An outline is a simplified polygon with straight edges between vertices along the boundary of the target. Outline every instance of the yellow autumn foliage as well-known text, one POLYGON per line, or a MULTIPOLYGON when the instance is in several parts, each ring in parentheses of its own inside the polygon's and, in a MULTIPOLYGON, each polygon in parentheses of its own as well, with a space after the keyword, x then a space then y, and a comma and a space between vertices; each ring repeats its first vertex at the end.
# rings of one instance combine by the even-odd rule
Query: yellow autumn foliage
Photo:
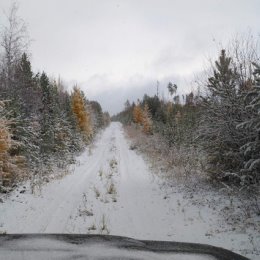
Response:
POLYGON ((9 149, 14 145, 14 141, 11 138, 11 134, 9 128, 9 122, 4 118, 0 118, 0 185, 3 186, 10 186, 13 182, 18 181, 24 177, 26 176, 26 160, 24 156, 11 156, 9 153, 9 149))
POLYGON ((133 110, 133 118, 134 122, 138 124, 142 124, 143 120, 143 112, 141 107, 139 103, 138 105, 135 106, 133 110))
POLYGON ((91 122, 91 117, 89 112, 87 109, 84 98, 79 88, 75 87, 74 88, 72 95, 72 108, 77 120, 78 126, 81 131, 87 140, 91 138, 93 134, 93 130, 91 122))
POLYGON ((143 123, 143 129, 144 133, 148 134, 152 133, 152 121, 148 105, 146 104, 145 103, 143 114, 142 125, 143 123))
POLYGON ((143 126, 143 129, 144 133, 148 134, 152 133, 152 125, 153 125, 152 121, 151 116, 148 105, 146 103, 143 110, 140 105, 141 104, 139 104, 135 106, 133 110, 133 121, 137 124, 139 124, 143 126))
POLYGON ((10 147, 11 145, 11 136, 9 132, 8 126, 7 125, 7 121, 3 119, 0 119, 0 155, 6 153, 10 147))

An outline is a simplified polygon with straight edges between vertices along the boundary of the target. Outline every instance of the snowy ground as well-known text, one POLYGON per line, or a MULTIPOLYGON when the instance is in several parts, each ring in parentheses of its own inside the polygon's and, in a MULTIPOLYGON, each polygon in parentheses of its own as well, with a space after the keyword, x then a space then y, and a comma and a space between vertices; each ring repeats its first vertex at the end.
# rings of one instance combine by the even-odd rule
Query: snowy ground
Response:
POLYGON ((178 191, 169 193, 161 187, 159 178, 152 173, 143 158, 134 151, 129 149, 129 144, 125 137, 122 127, 119 123, 112 123, 102 134, 91 150, 87 150, 80 156, 72 174, 67 175, 62 179, 52 181, 43 187, 40 194, 31 194, 29 189, 24 193, 20 193, 22 187, 13 193, 0 204, 0 231, 10 233, 74 233, 107 234, 126 236, 141 239, 164 240, 204 243, 229 249, 253 259, 259 259, 259 253, 260 237, 257 232, 248 234, 244 232, 228 230, 222 231, 216 210, 223 208, 223 204, 210 207, 204 205, 192 204, 185 194, 178 191))

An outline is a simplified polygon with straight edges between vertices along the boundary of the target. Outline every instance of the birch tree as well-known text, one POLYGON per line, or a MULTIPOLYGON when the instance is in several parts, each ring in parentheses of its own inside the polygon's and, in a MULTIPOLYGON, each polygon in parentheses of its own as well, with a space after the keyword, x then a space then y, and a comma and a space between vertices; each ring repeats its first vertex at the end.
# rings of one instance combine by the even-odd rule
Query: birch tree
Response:
POLYGON ((13 87, 14 73, 15 72, 14 68, 17 64, 21 58, 22 53, 26 52, 29 44, 29 39, 25 22, 17 15, 18 10, 18 6, 15 2, 11 7, 7 16, 6 17, 7 22, 3 29, 1 33, 1 37, 0 44, 2 50, 1 61, 1 72, 4 83, 1 87, 8 88, 13 87))

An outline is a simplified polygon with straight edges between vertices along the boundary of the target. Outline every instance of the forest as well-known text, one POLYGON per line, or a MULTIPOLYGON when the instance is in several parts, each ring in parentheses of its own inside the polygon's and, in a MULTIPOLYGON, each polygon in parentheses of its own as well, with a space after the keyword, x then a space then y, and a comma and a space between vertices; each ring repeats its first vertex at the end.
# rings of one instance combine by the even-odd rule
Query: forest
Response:
MULTIPOLYGON (((219 51, 219 56, 216 61, 210 63, 209 67, 196 83, 195 90, 187 94, 177 94, 178 86, 170 81, 167 87, 169 98, 163 98, 158 95, 150 96, 145 94, 142 100, 131 103, 127 100, 123 111, 112 117, 114 121, 120 120, 125 125, 133 124, 149 136, 157 133, 162 137, 169 148, 173 147, 181 154, 185 151, 196 150, 197 161, 212 180, 220 183, 245 187, 258 186, 260 178, 260 66, 257 42, 253 37, 240 37, 232 41, 227 48, 219 51)), ((30 39, 24 21, 17 16, 17 6, 13 5, 8 17, 8 24, 1 30, 0 83, 0 181, 1 191, 5 190, 21 180, 30 179, 32 187, 48 179, 48 175, 54 172, 55 167, 65 170, 67 165, 73 161, 74 155, 83 149, 85 145, 91 142, 98 130, 108 125, 110 120, 109 113, 103 112, 99 102, 88 100, 83 92, 75 85, 72 92, 68 91, 61 79, 56 79, 48 76, 46 72, 33 72, 31 65, 29 51, 30 39)))
MULTIPOLYGON (((195 259, 209 259, 209 253, 215 248, 214 258, 222 259, 219 254, 221 250, 234 256, 224 255, 223 259, 259 259, 260 252, 260 54, 257 0, 249 4, 245 1, 177 1, 140 1, 136 0, 114 1, 35 1, 19 0, 19 4, 3 0, 0 5, 4 10, 0 17, 0 259, 28 258, 32 259, 44 257, 43 247, 53 257, 68 258, 68 251, 75 257, 82 257, 83 253, 90 253, 89 257, 101 259, 121 259, 117 251, 110 257, 103 243, 98 251, 89 238, 100 238, 110 243, 110 236, 114 237, 116 246, 121 247, 124 236, 130 244, 137 239, 141 259, 169 258, 168 247, 170 241, 177 258, 192 258, 190 251, 181 250, 180 244, 195 251, 195 259), (44 239, 50 235, 58 239, 61 250, 55 244, 44 239), (162 258, 156 253, 160 246, 163 252, 162 258), (74 241, 85 241, 84 236, 88 241, 75 246, 74 241), (62 238, 71 242, 71 246, 62 243, 62 238), (156 250, 146 246, 148 242, 156 246, 156 250), (32 235, 32 243, 28 243, 27 234, 32 235), (27 257, 26 250, 35 256, 27 257), (252 30, 245 31, 247 24, 252 30), (202 247, 207 251, 196 250, 202 247)), ((123 259, 135 259, 134 255, 123 249, 128 255, 123 259)))
POLYGON ((65 173, 69 164, 73 163, 75 156, 85 148, 93 139, 99 130, 109 124, 109 113, 103 112, 99 102, 88 100, 83 91, 76 85, 70 92, 60 78, 56 79, 47 75, 46 71, 34 72, 31 65, 29 51, 30 38, 24 21, 17 14, 18 8, 15 3, 8 14, 6 26, 1 29, 0 36, 0 148, 0 192, 8 192, 22 181, 29 179, 32 191, 41 184, 49 181, 50 176, 65 173))
MULTIPOLYGON (((216 61, 210 63, 202 76, 200 75, 194 87, 195 91, 182 95, 177 95, 178 86, 170 81, 167 87, 169 98, 163 98, 158 95, 150 96, 145 94, 143 98, 132 103, 126 101, 124 110, 111 119, 118 120, 125 124, 134 126, 147 135, 159 134, 162 138, 167 150, 174 149, 176 154, 183 157, 182 166, 188 161, 195 160, 200 166, 200 170, 206 173, 208 178, 221 186, 234 186, 251 191, 255 187, 259 187, 260 175, 260 70, 259 53, 256 40, 250 36, 243 36, 231 41, 228 47, 219 51, 219 56, 216 61)), ((168 161, 175 158, 166 157, 168 161)))

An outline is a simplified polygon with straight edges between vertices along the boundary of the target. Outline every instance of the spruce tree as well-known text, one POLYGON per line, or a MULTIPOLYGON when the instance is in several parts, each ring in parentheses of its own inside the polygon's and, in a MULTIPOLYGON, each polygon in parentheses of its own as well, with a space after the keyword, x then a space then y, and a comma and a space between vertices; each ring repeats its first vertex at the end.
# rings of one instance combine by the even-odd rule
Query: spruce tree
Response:
POLYGON ((243 111, 244 106, 242 97, 238 95, 236 80, 237 78, 236 70, 231 67, 231 58, 226 56, 225 50, 222 50, 219 59, 215 63, 215 67, 213 72, 213 76, 208 79, 207 92, 208 90, 207 96, 203 98, 202 105, 203 109, 199 134, 204 148, 208 155, 209 167, 208 171, 215 177, 220 178, 232 178, 237 175, 241 167, 242 159, 240 151, 241 139, 244 139, 244 133, 238 130, 236 126, 242 121, 243 111))
POLYGON ((260 120, 260 66, 254 63, 255 69, 254 73, 255 80, 253 88, 249 91, 245 97, 246 109, 248 117, 243 122, 238 125, 238 129, 246 131, 247 137, 247 142, 241 146, 241 150, 244 156, 244 162, 242 172, 243 181, 246 183, 249 181, 254 183, 260 181, 260 120))
POLYGON ((51 91, 51 85, 49 79, 45 73, 44 71, 41 75, 40 80, 40 85, 42 92, 42 106, 41 115, 42 113, 41 120, 41 137, 42 141, 41 150, 41 154, 45 157, 52 153, 52 146, 54 142, 54 136, 53 113, 53 97, 51 91))

